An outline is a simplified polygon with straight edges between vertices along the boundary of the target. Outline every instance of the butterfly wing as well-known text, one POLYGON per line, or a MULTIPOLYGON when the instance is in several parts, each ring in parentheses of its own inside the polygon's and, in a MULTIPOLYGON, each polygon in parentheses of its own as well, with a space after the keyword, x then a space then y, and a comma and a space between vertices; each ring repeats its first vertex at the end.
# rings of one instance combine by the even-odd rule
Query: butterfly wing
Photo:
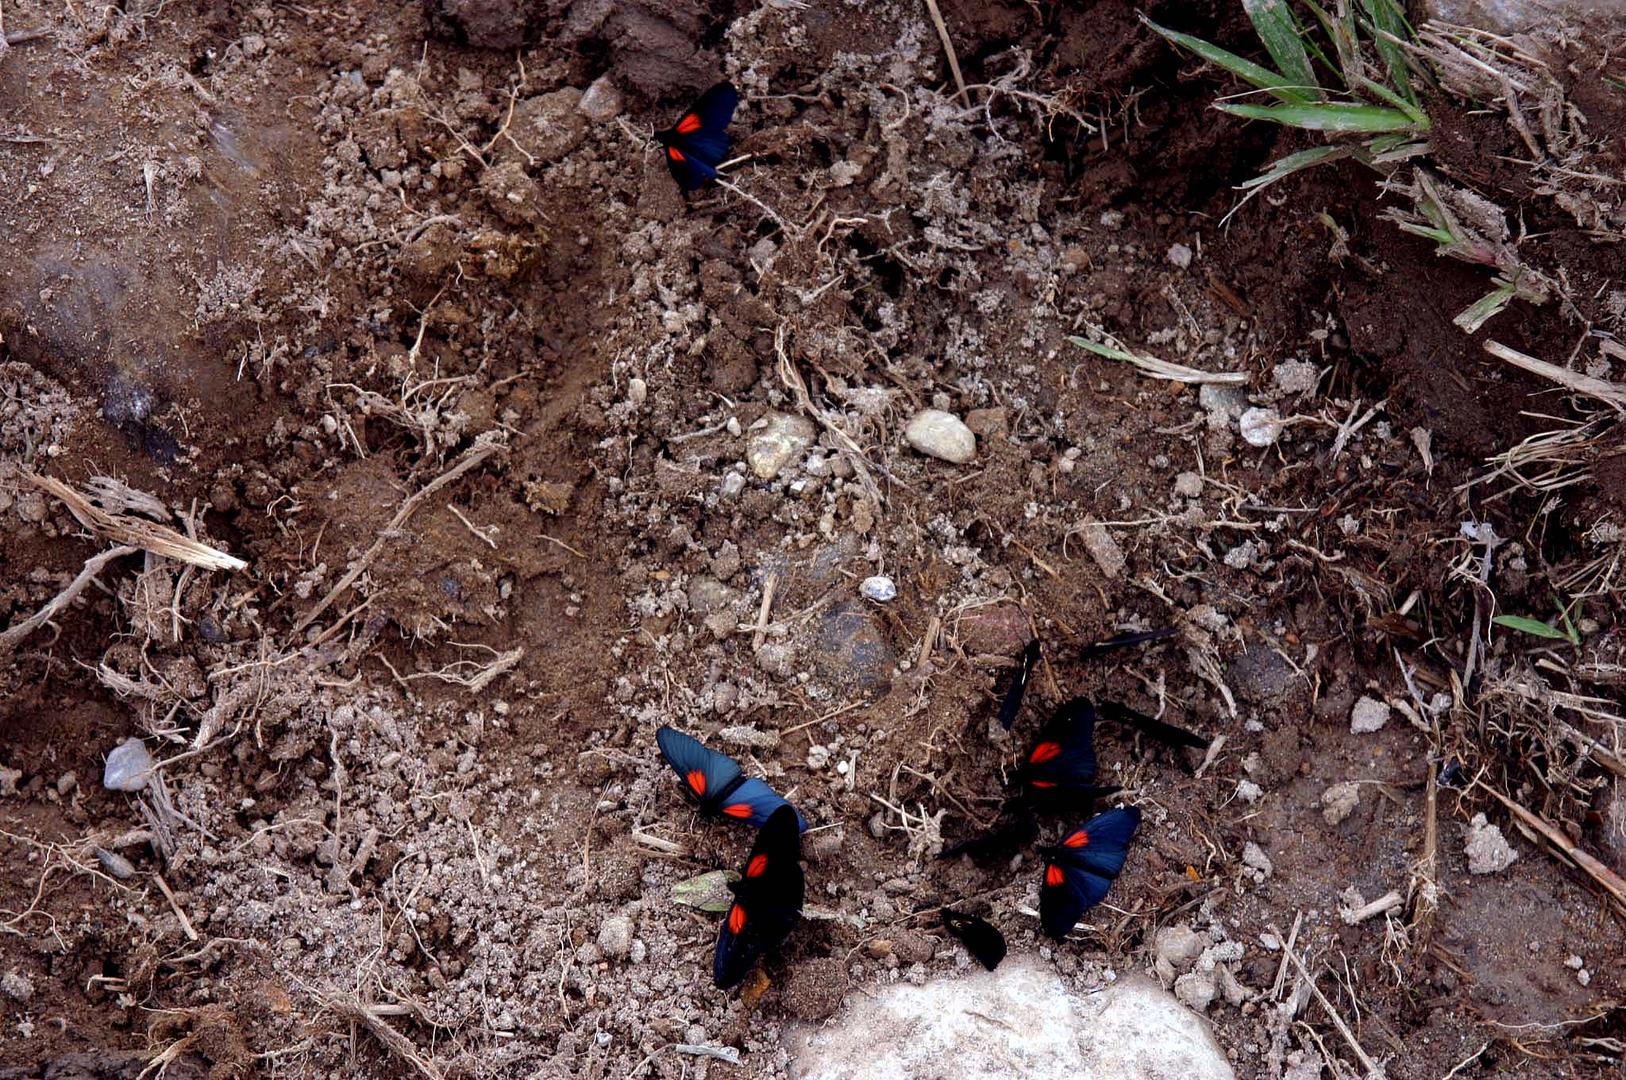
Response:
POLYGON ((1022 780, 1025 786, 1040 795, 1085 787, 1096 778, 1098 767, 1093 741, 1096 713, 1092 703, 1083 698, 1074 698, 1061 706, 1046 724, 1028 755, 1023 767, 1022 780))
POLYGON ((740 787, 741 766, 732 758, 707 748, 697 740, 668 726, 657 729, 657 743, 665 759, 683 782, 691 797, 697 801, 704 813, 715 814, 721 808, 724 798, 740 787))
POLYGON ((1040 909, 1041 921, 1047 933, 1059 940, 1068 934, 1085 911, 1099 903, 1106 895, 1125 863, 1128 845, 1141 822, 1141 811, 1134 807, 1122 807, 1102 814, 1064 836, 1060 843, 1043 850, 1045 866, 1040 909))
POLYGON ((1016 799, 1007 805, 1000 818, 990 831, 966 838, 944 848, 939 854, 938 858, 949 858, 960 855, 967 855, 977 862, 1009 858, 1037 837, 1038 825, 1029 806, 1016 799))
POLYGON ((684 113, 673 127, 657 135, 665 146, 668 167, 681 188, 686 191, 694 190, 718 175, 717 167, 727 156, 730 144, 727 128, 738 105, 738 93, 731 83, 723 82, 711 87, 684 113))
POLYGON ((1108 702, 1103 704, 1104 714, 1168 745, 1191 747, 1206 750, 1210 744, 1209 740, 1188 730, 1164 722, 1119 704, 1108 702))
POLYGON ((994 970, 1007 954, 1007 946, 1003 934, 991 924, 977 916, 957 912, 944 908, 941 913, 945 927, 959 939, 973 956, 989 971, 994 970))
MULTIPOLYGON (((741 821, 746 821, 760 829, 780 807, 790 807, 789 803, 775 792, 763 780, 753 778, 743 780, 722 800, 719 810, 722 815, 741 821)), ((800 813, 791 807, 800 831, 806 831, 807 825, 800 813)))
POLYGON ((1024 649, 1019 667, 1003 698, 998 716, 1001 725, 1006 731, 1010 730, 1021 708, 1028 682, 1040 657, 1041 647, 1039 640, 1034 638, 1024 649))
POLYGON ((1153 631, 1118 635, 1088 644, 1081 651, 1080 658, 1086 660, 1092 659, 1102 654, 1121 648, 1165 639, 1174 636, 1176 632, 1175 627, 1165 627, 1153 631))
POLYGON ((764 952, 778 947, 800 920, 806 885, 799 860, 800 828, 796 812, 787 804, 774 811, 759 832, 738 882, 734 883, 735 901, 725 917, 714 955, 714 983, 723 990, 738 984, 764 952))

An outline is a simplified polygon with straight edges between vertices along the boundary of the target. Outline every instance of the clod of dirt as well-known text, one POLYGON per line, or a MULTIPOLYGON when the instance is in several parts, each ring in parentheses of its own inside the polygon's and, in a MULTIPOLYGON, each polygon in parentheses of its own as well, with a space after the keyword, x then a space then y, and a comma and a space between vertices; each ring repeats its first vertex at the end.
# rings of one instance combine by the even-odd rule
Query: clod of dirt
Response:
POLYGON ((1355 704, 1350 715, 1350 731, 1355 734, 1365 734, 1379 731, 1387 724, 1391 713, 1390 707, 1384 703, 1363 695, 1355 704))
POLYGON ((625 914, 616 914, 605 919, 601 924, 597 940, 600 949, 606 957, 614 959, 625 959, 631 951, 635 929, 632 918, 625 914))
POLYGON ((969 427, 953 414, 935 409, 926 409, 916 414, 906 426, 905 437, 910 446, 920 453, 956 464, 967 464, 976 457, 976 437, 969 427))
POLYGON ((1303 394, 1314 390, 1319 380, 1319 372, 1315 365, 1306 361, 1291 360, 1275 365, 1272 371, 1272 377, 1278 389, 1285 394, 1303 394))
POLYGON ((803 1080, 869 1080, 874 1077, 930 1076, 940 1080, 1149 1080, 1174 1076, 1187 1080, 1233 1080, 1234 1072, 1202 1019, 1188 1011, 1150 979, 1133 975, 1088 996, 1074 993, 1048 965, 1017 955, 992 972, 981 972, 956 980, 939 979, 921 986, 898 984, 859 999, 835 1023, 794 1034, 792 1074, 803 1080))
POLYGON ((1490 824, 1483 813, 1479 813, 1470 821, 1464 848, 1470 873, 1476 875, 1490 874, 1506 869, 1517 859, 1518 853, 1508 842, 1497 825, 1490 824))
POLYGON ((15 971, 8 971, 0 975, 0 993, 11 999, 20 1003, 26 1003, 33 997, 34 991, 33 983, 25 976, 15 971))
POLYGON ((860 600, 853 600, 835 606, 821 618, 815 640, 813 665, 819 674, 871 695, 884 694, 890 686, 897 656, 860 600))
POLYGON ((1352 782, 1331 785, 1324 790, 1321 799, 1324 820, 1330 825, 1337 825, 1347 818, 1359 804, 1360 784, 1352 782))
POLYGON ((1267 878, 1274 872, 1274 866, 1266 853, 1256 842, 1248 841, 1243 848, 1242 861, 1245 866, 1257 872, 1260 880, 1267 878))
POLYGON ((1266 447, 1274 444, 1280 437, 1284 429, 1281 417, 1274 409, 1260 408, 1251 408, 1243 412, 1239 420, 1240 431, 1245 441, 1256 447, 1266 447))
POLYGON ((606 123, 618 116, 624 110, 624 99, 621 92, 607 74, 593 82, 581 96, 577 106, 580 112, 589 120, 595 123, 606 123))
POLYGON ((841 1006, 847 987, 847 978, 841 961, 833 956, 798 962, 790 973, 783 990, 782 1001, 787 1011, 802 1020, 821 1021, 833 1015, 841 1006))
POLYGON ((972 608, 962 615, 955 629, 960 644, 969 653, 975 655, 1016 656, 1023 650, 1032 635, 1028 617, 1019 605, 1012 603, 995 603, 972 608))
POLYGON ((509 49, 520 46, 527 39, 530 10, 534 6, 527 0, 427 0, 426 7, 432 25, 453 38, 478 48, 509 49))
MULTIPOLYGON (((567 87, 562 89, 527 99, 517 105, 507 134, 514 142, 504 144, 514 151, 513 158, 524 157, 526 165, 533 167, 552 163, 576 148, 586 136, 589 128, 589 118, 584 107, 586 96, 577 88, 567 87)), ((606 108, 602 92, 593 107, 601 111, 606 108)))
POLYGON ((1162 928, 1157 933, 1154 943, 1154 969, 1164 984, 1172 982, 1195 963, 1207 942, 1206 938, 1187 925, 1181 924, 1162 928))
POLYGON ((143 790, 150 781, 153 761, 142 740, 132 736, 109 753, 104 769, 103 786, 112 791, 134 792, 143 790))
POLYGON ((774 480, 786 466, 797 460, 812 444, 815 434, 814 424, 804 417, 775 412, 764 417, 761 428, 752 433, 748 442, 746 456, 747 463, 758 478, 767 481, 774 480))

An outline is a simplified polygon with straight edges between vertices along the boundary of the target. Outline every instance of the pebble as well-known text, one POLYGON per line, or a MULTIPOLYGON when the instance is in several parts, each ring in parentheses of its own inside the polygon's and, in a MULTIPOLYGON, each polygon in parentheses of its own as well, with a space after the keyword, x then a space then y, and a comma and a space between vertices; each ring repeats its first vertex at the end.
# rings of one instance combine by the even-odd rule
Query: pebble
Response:
POLYGON ((1324 820, 1330 825, 1337 825, 1350 816, 1359 804, 1360 784, 1352 782, 1332 784, 1323 791, 1321 799, 1324 820))
POLYGON ((1203 478, 1198 474, 1190 471, 1180 473, 1175 477, 1174 486, 1175 494, 1182 497, 1191 498, 1199 497, 1202 493, 1203 487, 1203 478))
POLYGON ((634 924, 630 916, 623 914, 616 914, 605 919, 601 925, 597 940, 599 948, 605 956, 618 959, 627 958, 630 954, 633 942, 634 924))
POLYGON ((1170 263, 1181 269, 1187 269, 1191 264, 1193 257, 1193 252, 1190 247, 1182 243, 1177 243, 1168 248, 1167 258, 1170 263))
POLYGON ((1260 408, 1250 408, 1243 412, 1239 420, 1240 431, 1245 441, 1256 447, 1266 447, 1275 443, 1280 437, 1284 429, 1284 425, 1279 414, 1274 409, 1260 408))
POLYGON ((1117 578, 1127 566, 1127 559, 1120 547, 1103 524, 1087 518, 1075 527, 1087 551, 1105 576, 1110 579, 1117 578))
POLYGON ((872 614, 873 608, 861 600, 853 599, 831 608, 820 619, 815 634, 810 658, 816 670, 825 677, 838 680, 852 688, 873 696, 882 695, 890 688, 897 656, 872 614))
POLYGON ((1198 397, 1199 404, 1207 413, 1223 415, 1227 417, 1239 416, 1247 406, 1246 390, 1240 387, 1206 383, 1199 386, 1198 397))
POLYGON ((1355 704, 1351 713, 1351 732, 1357 734, 1373 733, 1380 730, 1387 724, 1392 710, 1387 704, 1364 695, 1355 704))
POLYGON ((1255 842, 1249 841, 1245 844, 1242 854, 1242 862, 1247 866, 1258 871, 1264 877, 1269 877, 1273 872, 1273 864, 1261 847, 1255 842))
POLYGON ((648 388, 645 379, 634 377, 628 380, 627 400, 634 406, 641 406, 648 397, 648 388))
POLYGON ((890 601, 897 596, 897 586, 889 576, 877 575, 866 578, 860 585, 860 593, 867 599, 882 603, 890 601))
POLYGON ((622 112, 624 107, 623 95, 607 74, 599 78, 588 87, 577 104, 578 110, 589 119, 597 123, 605 123, 612 120, 622 112))
POLYGON ((1260 785, 1250 780, 1243 779, 1238 782, 1235 792, 1236 799, 1252 804, 1262 797, 1263 791, 1260 785))
POLYGON ((772 412, 766 415, 762 428, 752 433, 747 446, 747 462, 757 477, 763 480, 774 480, 784 468, 811 446, 815 435, 814 425, 805 417, 772 412))
POLYGON ((142 740, 132 737, 116 747, 108 756, 104 770, 103 784, 108 790, 130 792, 142 791, 149 783, 154 763, 142 740))
POLYGON ((120 880, 127 880, 135 875, 135 868, 129 860, 116 852, 96 847, 94 852, 102 868, 110 875, 120 880))
POLYGON ((1471 874, 1480 875, 1495 873, 1507 868, 1518 858, 1518 853, 1508 842, 1498 826, 1491 824, 1483 813, 1479 813, 1470 821, 1464 851, 1468 859, 1468 869, 1471 874))
POLYGON ((1198 1013, 1205 1013, 1212 1003, 1217 989, 1213 972, 1193 971, 1179 977, 1174 983, 1173 990, 1175 997, 1189 1008, 1198 1013))
POLYGON ((719 494, 724 498, 735 498, 743 491, 746 484, 745 477, 741 473, 731 471, 725 475, 719 487, 719 494))
POLYGON ((974 460, 976 453, 976 438, 972 431, 957 417, 950 413, 934 409, 926 409, 916 414, 909 422, 905 430, 905 438, 912 447, 920 453, 956 464, 964 464, 974 460))
POLYGON ((815 744, 809 748, 806 760, 807 767, 814 770, 820 770, 828 765, 831 754, 829 748, 821 744, 815 744))
POLYGON ((34 987, 32 983, 26 976, 14 971, 9 971, 0 976, 0 992, 18 1002, 28 1002, 34 994, 34 987))
POLYGON ((1283 393, 1292 394, 1306 393, 1314 390, 1319 380, 1319 372, 1315 365, 1309 362, 1300 360, 1290 360, 1277 365, 1273 368, 1272 375, 1277 386, 1283 393))
POLYGON ((1202 952, 1206 942, 1205 938, 1187 925, 1174 925, 1165 927, 1158 931, 1154 939, 1154 966, 1166 982, 1192 966, 1202 952))

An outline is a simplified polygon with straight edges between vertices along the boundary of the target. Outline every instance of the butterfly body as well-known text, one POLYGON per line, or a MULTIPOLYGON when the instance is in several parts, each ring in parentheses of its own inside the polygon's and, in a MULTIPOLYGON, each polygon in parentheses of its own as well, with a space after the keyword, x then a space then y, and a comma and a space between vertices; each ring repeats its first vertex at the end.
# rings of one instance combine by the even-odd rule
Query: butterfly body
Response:
MULTIPOLYGON (((728 756, 707 748, 697 740, 670 727, 662 726, 656 733, 658 745, 665 759, 684 784, 685 789, 704 815, 726 817, 763 827, 775 811, 791 805, 760 779, 744 777, 740 764, 728 756)), ((792 812, 802 832, 806 829, 805 821, 792 807, 792 812)))
POLYGON ((723 82, 708 89, 679 119, 673 126, 656 132, 654 137, 663 146, 663 155, 673 176, 683 191, 692 191, 717 178, 719 166, 727 156, 730 144, 727 128, 738 105, 738 93, 731 83, 723 82))
POLYGON ((1006 731, 1010 730, 1021 708, 1028 682, 1041 656, 1041 642, 1036 638, 1028 643, 1023 651, 1018 669, 1003 697, 998 715, 999 722, 1006 731))
POLYGON ((763 954, 778 947, 800 921, 806 882, 800 864, 800 828, 794 809, 786 803, 774 811, 760 830, 738 881, 729 884, 735 898, 725 917, 714 953, 714 983, 725 990, 739 983, 763 954))
POLYGON ((1003 934, 994 926, 982 918, 944 908, 940 914, 946 928, 965 945, 970 953, 989 971, 994 970, 1007 954, 1007 945, 1003 934))
POLYGON ((1065 835, 1059 843, 1038 849, 1045 866, 1040 896, 1041 923, 1047 934, 1058 940, 1065 938, 1086 911, 1102 901, 1125 863, 1128 844, 1142 821, 1139 808, 1123 807, 1099 815, 1065 835))

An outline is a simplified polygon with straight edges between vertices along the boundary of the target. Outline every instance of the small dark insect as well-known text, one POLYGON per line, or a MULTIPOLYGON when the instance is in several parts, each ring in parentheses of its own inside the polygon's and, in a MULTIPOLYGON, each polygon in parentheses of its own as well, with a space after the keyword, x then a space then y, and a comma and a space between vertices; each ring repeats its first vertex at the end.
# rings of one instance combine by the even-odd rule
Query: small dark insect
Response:
POLYGON ((800 832, 795 811, 786 803, 773 812, 758 833, 739 880, 728 885, 735 897, 722 925, 714 956, 714 982, 718 988, 727 989, 739 983, 763 954, 778 947, 800 921, 806 884, 800 862, 800 832))
POLYGON ((1104 714, 1168 745, 1191 747, 1207 751, 1210 740, 1185 729, 1166 723, 1119 704, 1108 702, 1102 705, 1104 714))
POLYGON ((1006 731, 1010 730, 1021 708, 1028 682, 1041 656, 1041 645, 1039 639, 1032 639, 1024 649, 1019 668, 1003 698, 998 715, 999 722, 1006 731))
POLYGON ((1166 639, 1175 635, 1176 627, 1165 627, 1152 631, 1120 635, 1098 641, 1085 646, 1081 651, 1080 658, 1086 660, 1120 648, 1166 639))
MULTIPOLYGON (((744 777, 739 763, 726 755, 709 749, 695 739, 668 726, 657 729, 657 742, 665 759, 683 782, 687 791, 706 816, 723 815, 762 828, 776 809, 791 806, 762 780, 744 777)), ((791 808, 801 830, 805 832, 806 824, 798 812, 791 808)))
POLYGON ((1103 899, 1121 870, 1127 857, 1127 845, 1140 825, 1141 813, 1137 807, 1109 810, 1069 833, 1058 844, 1038 849, 1045 864, 1040 900, 1041 923, 1047 934, 1058 940, 1064 939, 1085 912, 1103 899))
POLYGON ((1094 786, 1098 765, 1093 742, 1096 714, 1091 702, 1081 697, 1066 702, 1051 716, 1025 759, 1019 778, 1023 793, 1035 803, 1047 809, 1087 809, 1093 800, 1117 792, 1117 786, 1094 786))
POLYGON ((667 166, 682 190, 691 191, 718 177, 717 167, 727 156, 730 144, 727 128, 738 104, 738 93, 731 83, 723 82, 712 86, 684 113, 673 127, 655 132, 655 138, 664 147, 667 166))
POLYGON ((1006 956, 1007 948, 1004 936, 996 927, 979 917, 943 908, 941 914, 944 926, 962 942, 973 956, 989 971, 993 971, 1006 956))
POLYGON ((1453 788, 1466 788, 1466 783, 1462 764, 1457 758, 1452 758, 1441 770, 1438 781, 1441 786, 1453 788))

